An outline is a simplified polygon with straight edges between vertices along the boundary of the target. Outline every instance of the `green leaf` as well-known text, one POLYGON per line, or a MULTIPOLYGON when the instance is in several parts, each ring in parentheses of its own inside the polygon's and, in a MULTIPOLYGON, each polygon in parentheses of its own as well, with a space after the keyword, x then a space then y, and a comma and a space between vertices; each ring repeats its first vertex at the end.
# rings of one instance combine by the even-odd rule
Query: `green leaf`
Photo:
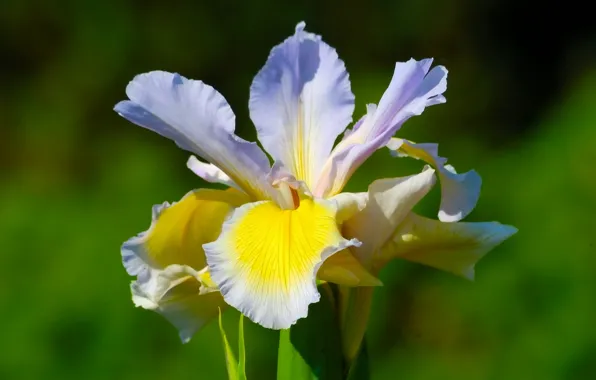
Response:
POLYGON ((321 289, 321 298, 320 302, 310 305, 308 317, 300 320, 290 330, 281 330, 279 343, 277 377, 280 380, 342 380, 344 373, 339 326, 333 306, 330 292, 326 292, 321 289))
POLYGON ((240 314, 239 325, 239 350, 238 373, 238 379, 242 380, 246 380, 245 364, 246 360, 245 347, 244 335, 243 320, 243 314, 240 314))
POLYGON ((245 365, 245 349, 244 338, 243 319, 243 315, 240 316, 239 329, 239 360, 238 362, 230 346, 223 326, 221 314, 221 310, 219 310, 219 327, 223 342, 228 376, 229 380, 246 380, 245 365))

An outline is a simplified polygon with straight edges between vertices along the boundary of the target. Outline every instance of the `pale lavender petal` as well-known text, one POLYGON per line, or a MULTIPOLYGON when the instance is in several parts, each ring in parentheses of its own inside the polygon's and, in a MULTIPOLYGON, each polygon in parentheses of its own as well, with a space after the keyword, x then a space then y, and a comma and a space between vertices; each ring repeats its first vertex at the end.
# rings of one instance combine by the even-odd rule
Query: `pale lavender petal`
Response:
POLYGON ((321 40, 319 36, 304 31, 305 23, 299 23, 294 34, 279 45, 273 48, 265 65, 252 82, 249 106, 251 118, 256 126, 259 139, 269 154, 299 180, 305 181, 311 188, 328 156, 337 137, 351 121, 354 107, 354 97, 350 88, 350 82, 344 64, 339 58, 335 50, 321 40))
POLYGON ((153 131, 172 140, 180 147, 196 154, 218 167, 243 189, 254 198, 269 198, 273 188, 263 179, 269 170, 269 160, 256 143, 247 142, 234 134, 235 124, 235 117, 230 107, 221 94, 211 87, 199 81, 187 79, 179 75, 161 71, 154 71, 136 76, 128 85, 126 92, 131 101, 122 101, 115 106, 115 111, 133 123, 153 131))
POLYGON ((356 169, 360 165, 378 149, 386 145, 402 124, 412 116, 419 115, 424 111, 425 107, 445 102, 442 94, 446 89, 447 70, 440 65, 428 72, 432 63, 431 59, 416 61, 412 59, 403 63, 397 63, 391 83, 381 99, 378 106, 369 105, 366 116, 354 130, 346 134, 345 138, 336 146, 321 172, 313 193, 318 196, 327 196, 339 193, 356 169))

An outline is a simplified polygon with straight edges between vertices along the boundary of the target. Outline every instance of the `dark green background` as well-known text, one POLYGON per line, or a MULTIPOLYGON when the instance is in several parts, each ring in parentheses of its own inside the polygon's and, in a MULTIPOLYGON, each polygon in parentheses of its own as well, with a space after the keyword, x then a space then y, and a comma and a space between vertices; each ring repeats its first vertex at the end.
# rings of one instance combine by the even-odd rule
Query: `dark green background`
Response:
MULTIPOLYGON (((596 48, 596 38, 590 14, 569 1, 555 5, 519 1, 427 0, 318 2, 152 1, 87 1, 41 2, 4 0, 0 10, 0 379, 224 379, 225 365, 216 324, 211 324, 186 345, 180 344, 175 329, 157 314, 132 307, 128 286, 130 280, 120 264, 119 244, 149 226, 151 204, 177 200, 190 189, 206 186, 184 166, 188 154, 165 139, 124 121, 112 111, 113 104, 125 98, 124 87, 135 74, 156 69, 171 70, 212 85, 224 94, 236 112, 238 134, 251 140, 255 135, 247 111, 249 85, 273 46, 292 33, 296 22, 306 20, 308 30, 323 35, 345 61, 357 100, 355 119, 365 112, 365 103, 377 102, 388 84, 395 61, 431 57, 449 69, 448 103, 434 107, 407 123, 399 135, 420 142, 439 142, 441 151, 459 171, 477 168, 484 181, 481 200, 469 221, 496 220, 517 226, 520 232, 480 262, 475 283, 407 262, 394 262, 381 274, 386 287, 377 290, 368 336, 373 379, 579 379, 596 377, 596 206, 596 48)), ((278 334, 247 323, 248 378, 267 379, 274 377, 278 334)), ((363 190, 374 178, 414 173, 422 164, 379 152, 353 177, 349 190, 363 190)), ((438 202, 437 188, 420 206, 419 212, 434 216, 438 202)), ((223 319, 234 343, 238 313, 228 310, 223 319)))

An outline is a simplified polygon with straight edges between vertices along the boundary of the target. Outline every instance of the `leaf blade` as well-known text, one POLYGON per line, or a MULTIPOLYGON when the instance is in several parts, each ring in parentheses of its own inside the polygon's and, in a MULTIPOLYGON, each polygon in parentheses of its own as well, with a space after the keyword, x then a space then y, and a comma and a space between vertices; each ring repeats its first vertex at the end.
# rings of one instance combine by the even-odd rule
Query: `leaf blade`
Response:
POLYGON ((221 308, 219 311, 219 327, 223 343, 226 362, 226 366, 228 374, 228 378, 231 380, 239 380, 238 367, 238 363, 230 346, 223 326, 221 308))

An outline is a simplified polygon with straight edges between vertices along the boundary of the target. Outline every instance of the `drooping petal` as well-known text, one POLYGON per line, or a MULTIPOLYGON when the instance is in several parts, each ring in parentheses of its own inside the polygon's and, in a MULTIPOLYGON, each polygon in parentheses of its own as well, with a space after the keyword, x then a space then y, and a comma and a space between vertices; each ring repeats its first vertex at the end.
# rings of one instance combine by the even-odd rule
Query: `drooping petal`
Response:
POLYGON ((438 144, 427 143, 417 144, 402 139, 392 138, 388 144, 388 148, 399 156, 404 155, 425 161, 437 169, 439 179, 441 183, 441 201, 440 210, 438 214, 439 220, 446 222, 456 222, 467 216, 474 208, 479 198, 482 181, 480 176, 473 170, 458 175, 451 165, 446 165, 447 159, 443 158, 438 155, 438 144))
POLYGON ((271 156, 285 167, 299 180, 303 180, 311 188, 331 150, 337 137, 351 121, 354 107, 354 96, 351 91, 349 79, 344 64, 339 58, 335 50, 321 40, 321 37, 304 31, 305 23, 297 24, 295 34, 279 45, 273 48, 265 65, 252 82, 249 106, 251 117, 256 126, 259 139, 271 156))
POLYGON ((358 259, 368 269, 372 263, 373 254, 384 245, 394 232, 396 228, 420 200, 425 196, 435 183, 434 169, 426 169, 422 173, 407 177, 377 180, 369 186, 367 203, 363 210, 344 223, 342 229, 344 236, 357 239, 363 243, 360 247, 351 248, 358 259))
POLYGON ((216 166, 212 164, 202 162, 195 157, 191 155, 187 161, 187 167, 197 175, 207 182, 224 184, 224 185, 235 188, 241 191, 243 190, 226 174, 220 169, 216 166))
POLYGON ((349 249, 345 249, 329 257, 321 266, 317 274, 317 279, 350 287, 375 286, 382 286, 382 281, 368 271, 353 255, 349 249))
POLYGON ((446 223, 422 217, 411 213, 398 228, 390 240, 379 252, 377 259, 381 264, 393 258, 400 258, 434 267, 472 280, 474 276, 474 266, 486 253, 517 232, 517 228, 495 222, 469 223, 446 223))
POLYGON ((121 250, 124 267, 130 275, 137 277, 131 286, 134 301, 137 306, 156 311, 163 315, 180 330, 181 337, 185 342, 209 318, 215 315, 223 300, 219 294, 210 295, 215 289, 215 285, 210 278, 202 245, 215 240, 220 233, 224 219, 233 209, 248 201, 248 196, 234 189, 224 191, 203 189, 189 193, 178 202, 171 205, 167 203, 153 207, 152 222, 148 230, 130 239, 123 244, 121 250))
POLYGON ((216 316, 219 308, 225 307, 225 303, 220 293, 205 291, 206 285, 199 280, 198 273, 188 266, 171 265, 162 270, 151 269, 145 281, 135 280, 131 285, 133 300, 136 306, 155 311, 162 315, 178 329, 181 340, 185 343, 205 324, 216 316))
POLYGON ((254 199, 270 199, 274 193, 268 183, 262 179, 269 172, 269 162, 265 154, 255 143, 247 142, 234 134, 235 124, 235 116, 223 96, 214 89, 200 81, 186 79, 179 75, 161 71, 155 71, 138 75, 127 86, 126 92, 130 100, 118 103, 114 108, 121 116, 138 125, 153 131, 172 140, 183 149, 193 152, 222 170, 237 184, 254 199))
POLYGON ((352 131, 347 132, 343 140, 336 146, 321 173, 314 188, 313 194, 317 196, 327 196, 339 193, 355 170, 376 150, 385 146, 406 120, 413 116, 420 115, 426 107, 437 104, 444 103, 445 99, 442 94, 446 89, 447 70, 441 66, 436 66, 429 72, 433 59, 418 61, 412 59, 406 62, 396 64, 394 74, 390 84, 381 99, 378 106, 372 105, 367 106, 367 114, 356 125, 352 131))
POLYGON ((213 281, 220 289, 227 303, 236 308, 253 321, 267 328, 278 329, 288 328, 299 319, 307 315, 309 303, 318 302, 320 296, 316 287, 315 276, 322 263, 331 255, 345 248, 358 244, 357 240, 346 240, 341 236, 336 223, 336 210, 333 202, 306 199, 301 201, 300 206, 294 210, 282 210, 272 202, 266 201, 247 204, 235 210, 234 214, 224 224, 222 232, 217 241, 204 245, 205 252, 213 281))

